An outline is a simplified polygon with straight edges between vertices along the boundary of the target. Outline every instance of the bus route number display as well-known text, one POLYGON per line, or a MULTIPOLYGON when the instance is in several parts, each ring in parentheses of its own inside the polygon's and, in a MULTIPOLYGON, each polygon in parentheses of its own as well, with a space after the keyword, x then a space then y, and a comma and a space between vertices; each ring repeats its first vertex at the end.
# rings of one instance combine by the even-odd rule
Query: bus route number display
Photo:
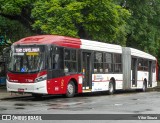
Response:
POLYGON ((16 53, 20 53, 33 52, 39 52, 41 50, 38 48, 16 48, 15 51, 16 53))

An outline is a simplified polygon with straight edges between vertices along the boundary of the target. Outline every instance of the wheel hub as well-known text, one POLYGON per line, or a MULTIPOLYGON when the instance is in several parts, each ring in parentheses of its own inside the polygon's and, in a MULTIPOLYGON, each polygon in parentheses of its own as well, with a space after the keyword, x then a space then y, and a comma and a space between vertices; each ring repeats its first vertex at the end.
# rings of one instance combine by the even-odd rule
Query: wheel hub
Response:
POLYGON ((70 84, 69 83, 67 89, 70 94, 72 94, 74 89, 73 90, 73 86, 70 84))

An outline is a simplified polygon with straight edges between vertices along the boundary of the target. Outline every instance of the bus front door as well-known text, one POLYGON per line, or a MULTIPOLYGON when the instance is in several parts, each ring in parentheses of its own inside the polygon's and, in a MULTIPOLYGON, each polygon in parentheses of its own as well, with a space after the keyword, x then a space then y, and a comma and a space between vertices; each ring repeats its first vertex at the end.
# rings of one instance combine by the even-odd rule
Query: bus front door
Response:
POLYGON ((86 90, 91 91, 92 87, 92 83, 91 79, 92 75, 92 73, 91 75, 92 71, 91 66, 92 68, 91 62, 92 64, 91 59, 91 53, 87 52, 82 52, 82 71, 84 76, 83 81, 83 90, 86 90))

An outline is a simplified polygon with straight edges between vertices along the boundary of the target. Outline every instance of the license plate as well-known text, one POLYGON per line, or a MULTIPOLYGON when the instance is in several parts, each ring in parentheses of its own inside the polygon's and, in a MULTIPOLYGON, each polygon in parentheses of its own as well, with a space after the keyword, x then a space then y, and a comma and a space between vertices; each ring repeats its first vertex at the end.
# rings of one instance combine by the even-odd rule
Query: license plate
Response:
POLYGON ((19 92, 24 92, 24 89, 19 88, 18 91, 19 92))

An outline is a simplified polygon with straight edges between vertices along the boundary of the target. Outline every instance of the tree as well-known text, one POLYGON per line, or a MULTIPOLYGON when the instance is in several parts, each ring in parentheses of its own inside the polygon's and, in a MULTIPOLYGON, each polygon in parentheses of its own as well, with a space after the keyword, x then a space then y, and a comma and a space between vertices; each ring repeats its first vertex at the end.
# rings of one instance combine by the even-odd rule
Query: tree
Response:
MULTIPOLYGON (((0 2, 0 36, 4 37, 6 41, 7 40, 11 40, 13 42, 20 39, 20 38, 35 34, 34 32, 33 34, 32 27, 33 19, 31 17, 31 10, 33 6, 32 4, 33 4, 35 0, 4 0, 0 2)), ((1 49, 2 49, 8 45, 4 44, 2 46, 1 44, 1 49)))
MULTIPOLYGON (((12 20, 10 20, 4 17, 0 16, 0 37, 3 37, 5 41, 8 40, 6 41, 11 41, 13 43, 15 41, 27 36, 32 35, 34 34, 31 31, 18 21, 12 20)), ((4 43, 0 44, 0 51, 5 47, 7 47, 11 45, 11 44, 6 43, 8 42, 2 42, 4 43)))
POLYGON ((79 37, 77 35, 78 30, 74 24, 74 23, 78 23, 82 22, 82 16, 80 12, 82 7, 83 7, 81 2, 75 2, 77 1, 72 2, 71 0, 62 0, 64 1, 56 0, 51 0, 45 1, 38 1, 35 3, 34 8, 32 11, 32 16, 35 20, 35 24, 34 22, 33 27, 35 29, 41 30, 43 32, 41 33, 53 34, 66 35, 75 37, 79 37))
POLYGON ((120 5, 129 11, 130 11, 131 15, 130 19, 128 21, 129 31, 127 36, 127 40, 126 44, 127 46, 136 48, 152 54, 156 56, 157 56, 158 53, 160 49, 160 27, 159 29, 160 22, 159 17, 160 19, 160 0, 135 0, 137 1, 129 0, 120 0, 122 1, 118 1, 120 5))
POLYGON ((137 1, 129 0, 67 0, 2 0, 0 6, 0 28, 1 34, 5 35, 5 34, 13 40, 26 36, 33 34, 33 28, 36 34, 55 34, 82 38, 118 44, 125 46, 125 45, 139 49, 160 57, 160 27, 160 0, 135 0, 137 1))
POLYGON ((33 19, 31 17, 31 11, 33 7, 33 5, 36 0, 3 0, 2 2, 1 0, 0 9, 0 16, 5 17, 11 20, 17 20, 23 24, 25 26, 31 30, 32 30, 31 24, 33 23, 33 19))
POLYGON ((129 12, 121 7, 121 6, 113 4, 112 0, 100 0, 102 1, 96 0, 50 0, 44 1, 46 0, 40 0, 42 1, 38 1, 34 4, 34 8, 32 11, 32 16, 35 20, 35 23, 33 24, 33 28, 42 31, 42 33, 49 34, 54 34, 65 35, 74 37, 78 37, 88 39, 96 40, 113 43, 125 45, 125 41, 126 31, 125 29, 126 25, 126 21, 129 17, 129 12))
POLYGON ((115 5, 112 0, 75 0, 18 0, 3 0, 0 5, 0 15, 11 20, 16 20, 23 24, 24 26, 32 31, 32 27, 37 33, 44 34, 52 34, 65 35, 74 37, 78 37, 88 39, 96 40, 113 43, 125 45, 126 27, 126 21, 129 16, 129 12, 118 5, 115 5))

